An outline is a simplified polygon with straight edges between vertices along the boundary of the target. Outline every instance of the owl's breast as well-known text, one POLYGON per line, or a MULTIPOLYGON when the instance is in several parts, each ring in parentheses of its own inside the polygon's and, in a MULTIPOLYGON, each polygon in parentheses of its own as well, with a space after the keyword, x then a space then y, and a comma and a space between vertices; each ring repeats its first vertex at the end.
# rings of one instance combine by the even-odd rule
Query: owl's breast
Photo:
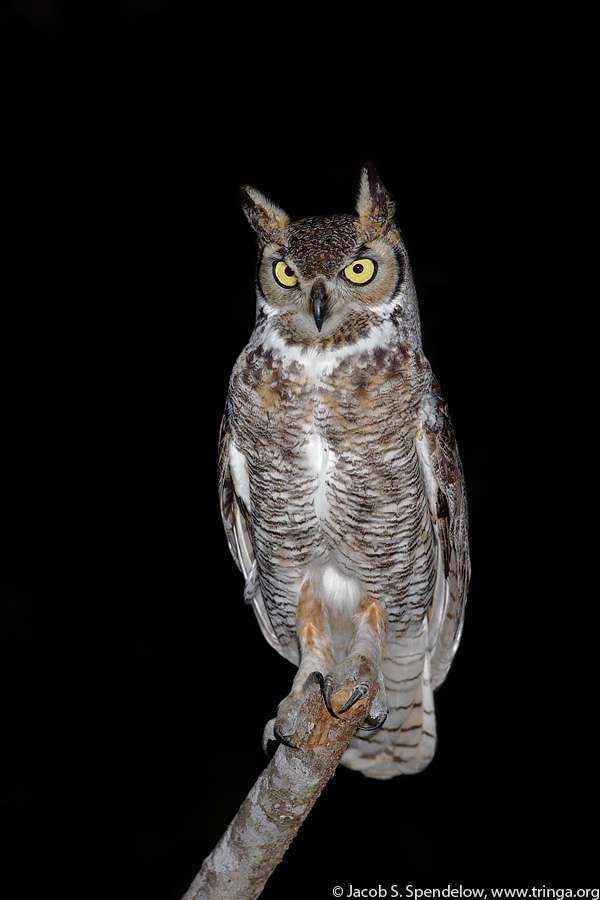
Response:
POLYGON ((428 601, 432 588, 430 574, 434 553, 432 526, 416 445, 418 426, 417 412, 421 396, 417 378, 405 377, 405 373, 380 367, 369 374, 368 368, 324 385, 314 406, 315 431, 319 439, 312 440, 314 465, 321 461, 321 474, 317 505, 319 522, 341 571, 358 578, 364 587, 378 595, 387 593, 398 606, 410 606, 413 588, 419 605, 428 601))
POLYGON ((254 378, 240 377, 230 395, 234 441, 244 457, 248 480, 254 547, 267 596, 282 592, 291 597, 312 564, 333 559, 341 572, 359 579, 368 589, 381 592, 382 575, 406 579, 418 556, 431 559, 431 528, 415 444, 417 395, 403 371, 390 371, 388 367, 358 367, 354 364, 323 378, 288 367, 263 367, 254 378))

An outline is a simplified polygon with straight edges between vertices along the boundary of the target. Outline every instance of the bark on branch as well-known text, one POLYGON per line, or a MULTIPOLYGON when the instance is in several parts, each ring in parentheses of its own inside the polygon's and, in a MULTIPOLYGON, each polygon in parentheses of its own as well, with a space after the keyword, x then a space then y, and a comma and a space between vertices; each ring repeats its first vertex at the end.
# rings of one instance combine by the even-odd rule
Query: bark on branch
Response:
MULTIPOLYGON (((338 719, 332 717, 322 701, 317 683, 301 708, 298 730, 293 740, 298 746, 297 750, 280 745, 269 764, 261 774, 221 839, 205 861, 182 900, 252 900, 260 894, 326 784, 333 775, 356 730, 367 717, 377 690, 376 684, 366 697, 359 701, 338 719)), ((333 697, 335 710, 340 708, 352 694, 352 683, 346 682, 333 697)))

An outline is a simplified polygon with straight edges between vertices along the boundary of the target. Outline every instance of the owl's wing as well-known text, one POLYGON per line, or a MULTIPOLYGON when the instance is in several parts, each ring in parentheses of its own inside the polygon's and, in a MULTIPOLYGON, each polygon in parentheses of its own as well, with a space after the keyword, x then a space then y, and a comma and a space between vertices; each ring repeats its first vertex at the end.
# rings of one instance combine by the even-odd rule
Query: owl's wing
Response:
POLYGON ((221 422, 219 449, 218 482, 221 512, 228 544, 231 553, 246 581, 244 596, 247 602, 252 604, 263 635, 270 645, 291 662, 298 664, 299 660, 297 647, 293 641, 286 645, 282 644, 276 634, 269 618, 259 586, 251 532, 249 491, 247 474, 244 457, 236 447, 230 429, 227 408, 221 422))
POLYGON ((433 600, 428 613, 428 627, 433 687, 439 686, 445 678, 459 643, 462 630, 465 603, 470 576, 470 559, 467 533, 468 527, 466 496, 463 471, 447 406, 441 394, 439 383, 433 376, 429 395, 421 411, 422 433, 416 444, 432 519, 437 548, 437 572, 433 600))
POLYGON ((249 578, 254 564, 254 555, 250 531, 249 511, 246 504, 237 494, 234 485, 230 465, 230 456, 232 440, 227 411, 226 409, 221 422, 219 445, 218 482, 221 513, 230 552, 246 580, 249 578))

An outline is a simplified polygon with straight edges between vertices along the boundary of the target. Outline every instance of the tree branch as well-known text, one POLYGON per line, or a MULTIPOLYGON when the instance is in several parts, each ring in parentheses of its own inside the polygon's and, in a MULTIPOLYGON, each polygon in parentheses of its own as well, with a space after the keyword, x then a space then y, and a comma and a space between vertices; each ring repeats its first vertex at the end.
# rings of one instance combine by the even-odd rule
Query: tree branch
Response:
MULTIPOLYGON (((261 892, 326 784, 333 775, 356 730, 367 717, 377 690, 377 685, 340 718, 333 718, 323 704, 317 682, 301 707, 297 732, 293 739, 298 747, 297 751, 281 744, 268 765, 259 777, 224 834, 212 852, 206 859, 182 900, 254 900, 261 892)), ((334 696, 336 708, 340 708, 352 694, 352 684, 347 680, 334 696)))

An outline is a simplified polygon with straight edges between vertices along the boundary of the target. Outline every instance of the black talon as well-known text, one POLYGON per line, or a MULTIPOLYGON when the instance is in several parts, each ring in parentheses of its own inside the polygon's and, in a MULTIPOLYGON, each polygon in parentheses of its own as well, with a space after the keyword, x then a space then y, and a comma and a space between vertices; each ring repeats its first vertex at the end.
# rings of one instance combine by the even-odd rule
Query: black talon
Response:
POLYGON ((340 718, 333 710, 331 704, 331 694, 333 686, 333 680, 328 676, 324 679, 320 672, 315 672, 314 675, 320 687, 322 698, 329 713, 335 718, 340 718))
POLYGON ((279 742, 293 749, 298 750, 299 748, 288 739, 280 733, 276 726, 274 726, 273 730, 276 738, 279 742))
POLYGON ((374 731, 382 727, 386 720, 388 716, 388 711, 386 711, 381 718, 375 725, 371 726, 359 726, 359 730, 368 731, 374 731))
POLYGON ((357 701, 364 698, 367 694, 369 690, 369 685, 363 682, 356 686, 351 696, 339 712, 343 713, 350 709, 357 701))

